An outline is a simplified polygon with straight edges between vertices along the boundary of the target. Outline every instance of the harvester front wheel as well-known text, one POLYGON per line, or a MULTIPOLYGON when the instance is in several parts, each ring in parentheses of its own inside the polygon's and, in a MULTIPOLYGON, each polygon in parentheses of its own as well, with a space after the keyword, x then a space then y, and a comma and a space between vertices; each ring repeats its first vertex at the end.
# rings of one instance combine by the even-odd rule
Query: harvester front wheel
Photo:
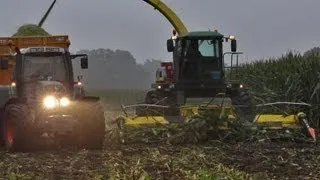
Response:
POLYGON ((233 106, 234 106, 236 115, 240 122, 253 122, 255 117, 252 100, 250 95, 248 92, 244 91, 239 91, 235 92, 232 98, 231 98, 233 106))
POLYGON ((16 152, 31 151, 35 144, 35 129, 31 127, 30 121, 31 123, 31 117, 27 106, 23 104, 11 104, 7 106, 6 107, 4 113, 4 146, 6 151, 12 152, 16 152))
POLYGON ((105 121, 104 112, 102 106, 98 103, 100 102, 83 102, 78 110, 80 112, 75 112, 80 115, 79 117, 80 121, 78 126, 77 133, 80 143, 81 146, 85 146, 85 148, 92 149, 103 149, 104 145, 105 135, 105 121))
POLYGON ((137 115, 143 116, 147 116, 147 115, 151 116, 160 115, 167 115, 174 116, 178 114, 178 111, 176 107, 176 99, 175 95, 170 92, 165 92, 157 90, 153 90, 151 91, 150 91, 146 94, 145 101, 146 104, 151 104, 164 106, 168 106, 171 108, 152 107, 148 107, 148 111, 146 108, 147 107, 139 107, 138 112, 137 110, 137 115))
MULTIPOLYGON (((153 104, 162 105, 158 102, 161 101, 162 97, 161 93, 156 90, 152 90, 147 92, 144 100, 144 104, 149 104, 151 105, 153 104)), ((149 116, 162 114, 162 110, 161 108, 153 107, 137 107, 136 110, 136 114, 140 116, 149 116)))

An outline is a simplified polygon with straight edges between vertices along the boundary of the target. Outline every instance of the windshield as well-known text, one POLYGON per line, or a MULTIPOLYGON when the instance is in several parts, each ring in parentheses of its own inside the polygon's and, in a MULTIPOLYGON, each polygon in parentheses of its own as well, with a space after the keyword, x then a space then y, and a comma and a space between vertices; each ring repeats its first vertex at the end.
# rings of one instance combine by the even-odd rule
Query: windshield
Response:
POLYGON ((200 57, 211 58, 218 58, 220 57, 219 50, 219 45, 218 41, 214 40, 205 39, 199 40, 200 39, 196 39, 192 40, 186 40, 186 44, 184 54, 185 57, 197 57, 202 58, 200 57))
POLYGON ((62 55, 50 56, 33 56, 28 55, 24 56, 24 73, 23 77, 27 80, 36 79, 47 80, 52 79, 50 80, 65 81, 67 80, 65 64, 64 63, 64 58, 62 55))

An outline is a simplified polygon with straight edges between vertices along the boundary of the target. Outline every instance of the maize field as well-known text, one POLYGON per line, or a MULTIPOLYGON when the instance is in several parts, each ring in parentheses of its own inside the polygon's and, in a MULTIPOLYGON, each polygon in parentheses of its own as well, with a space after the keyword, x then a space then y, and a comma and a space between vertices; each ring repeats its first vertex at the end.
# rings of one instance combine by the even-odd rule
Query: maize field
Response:
MULTIPOLYGON (((281 57, 253 62, 242 65, 239 71, 240 78, 248 87, 255 98, 256 103, 264 103, 280 101, 285 102, 294 102, 307 103, 312 105, 312 109, 301 109, 301 107, 290 106, 290 108, 284 108, 285 113, 296 113, 300 111, 304 111, 307 113, 311 112, 313 118, 319 118, 320 90, 320 75, 319 71, 320 67, 320 57, 314 54, 304 55, 297 53, 290 52, 281 57)), ((262 109, 265 111, 273 112, 278 111, 275 109, 262 109)))

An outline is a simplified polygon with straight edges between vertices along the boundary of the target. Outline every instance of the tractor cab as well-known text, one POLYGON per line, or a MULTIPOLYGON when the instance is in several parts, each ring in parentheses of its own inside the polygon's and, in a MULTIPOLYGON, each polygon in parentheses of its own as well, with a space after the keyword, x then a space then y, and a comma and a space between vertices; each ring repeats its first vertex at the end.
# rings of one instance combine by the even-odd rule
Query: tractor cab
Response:
POLYGON ((236 40, 232 37, 225 37, 216 31, 201 31, 197 32, 192 32, 179 36, 174 40, 170 38, 167 42, 167 49, 169 52, 173 52, 173 77, 177 91, 183 91, 185 97, 212 97, 219 92, 223 91, 225 87, 225 74, 224 65, 223 42, 231 38, 231 51, 236 53, 236 40))
POLYGON ((39 91, 39 86, 41 90, 55 91, 60 88, 61 93, 72 96, 74 85, 73 69, 71 60, 77 57, 82 56, 81 63, 81 67, 85 70, 88 66, 88 60, 86 54, 75 55, 71 55, 66 49, 59 47, 54 47, 44 46, 42 47, 34 47, 22 48, 20 49, 16 48, 17 53, 15 54, 16 60, 12 78, 12 80, 17 88, 17 96, 21 97, 25 97, 34 94, 36 90, 39 91), (50 89, 51 87, 56 90, 50 89))

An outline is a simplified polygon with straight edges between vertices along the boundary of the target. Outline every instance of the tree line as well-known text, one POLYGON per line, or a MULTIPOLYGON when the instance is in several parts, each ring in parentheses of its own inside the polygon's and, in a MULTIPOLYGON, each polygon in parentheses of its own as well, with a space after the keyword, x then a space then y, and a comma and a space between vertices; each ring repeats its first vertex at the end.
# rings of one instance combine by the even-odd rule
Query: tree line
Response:
POLYGON ((75 76, 83 76, 83 82, 86 88, 93 89, 146 89, 150 88, 151 84, 155 79, 155 73, 156 69, 160 66, 161 61, 153 59, 148 59, 142 63, 138 63, 131 53, 129 51, 121 50, 115 50, 99 48, 100 49, 86 50, 81 50, 76 53, 83 53, 88 54, 89 62, 89 67, 86 71, 80 68, 80 61, 74 61, 75 76))

